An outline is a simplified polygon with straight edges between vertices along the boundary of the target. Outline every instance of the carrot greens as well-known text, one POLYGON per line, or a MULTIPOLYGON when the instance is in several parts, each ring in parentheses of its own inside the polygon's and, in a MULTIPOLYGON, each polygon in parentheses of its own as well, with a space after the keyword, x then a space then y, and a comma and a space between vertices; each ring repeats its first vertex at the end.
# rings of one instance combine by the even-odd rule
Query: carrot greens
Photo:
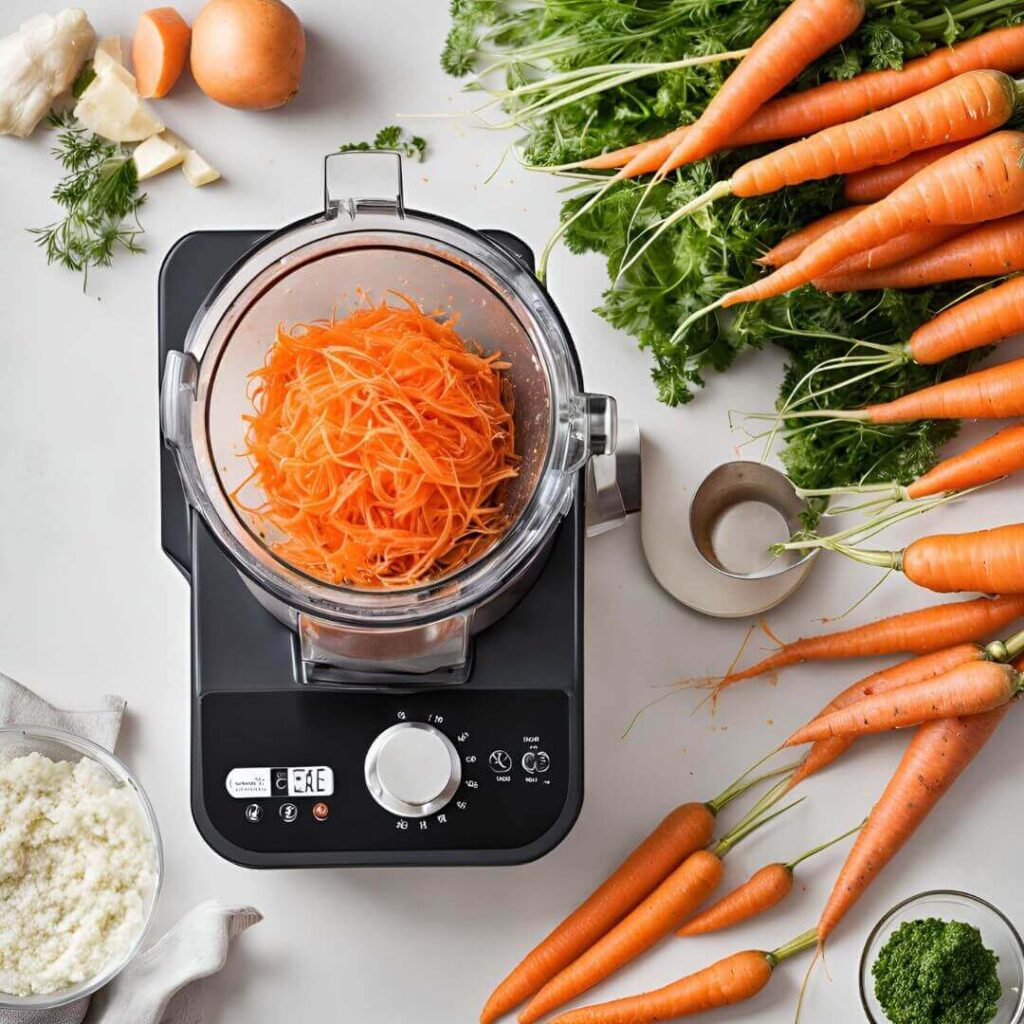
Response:
MULTIPOLYGON (((880 292, 822 295, 810 287, 695 322, 682 337, 677 329, 690 314, 763 275, 755 260, 781 239, 842 204, 842 182, 836 177, 741 201, 728 197, 667 229, 624 274, 619 274, 629 245, 635 253, 661 219, 770 147, 757 146, 720 154, 676 171, 648 191, 648 179, 620 181, 568 227, 564 241, 572 252, 595 252, 606 258, 610 282, 597 310, 610 324, 632 335, 650 356, 658 399, 672 406, 690 402, 712 371, 725 372, 740 353, 775 342, 791 353, 783 397, 819 362, 846 354, 853 338, 898 343, 967 288, 961 284, 912 293, 880 292)), ((785 0, 576 0, 455 0, 442 65, 452 76, 471 76, 467 88, 492 91, 519 128, 521 157, 529 167, 552 168, 648 140, 695 121, 736 63, 719 61, 655 71, 657 65, 748 48, 786 6, 785 0), (552 82, 534 116, 525 108, 539 96, 523 86, 552 82), (608 70, 628 66, 635 77, 623 82, 608 70), (571 90, 573 74, 600 87, 571 90)), ((851 77, 863 71, 894 68, 939 46, 1024 20, 1021 4, 955 2, 938 14, 931 0, 869 3, 864 21, 846 42, 815 63, 795 82, 796 90, 851 77)), ((793 432, 787 437, 783 457, 796 484, 807 488, 876 481, 909 482, 932 466, 937 448, 957 432, 957 424, 925 422, 878 428, 855 424, 793 432)), ((965 369, 963 362, 941 367, 897 366, 841 393, 839 404, 857 407, 920 388, 965 369)), ((608 180, 603 174, 567 175, 562 221, 572 217, 608 180)))

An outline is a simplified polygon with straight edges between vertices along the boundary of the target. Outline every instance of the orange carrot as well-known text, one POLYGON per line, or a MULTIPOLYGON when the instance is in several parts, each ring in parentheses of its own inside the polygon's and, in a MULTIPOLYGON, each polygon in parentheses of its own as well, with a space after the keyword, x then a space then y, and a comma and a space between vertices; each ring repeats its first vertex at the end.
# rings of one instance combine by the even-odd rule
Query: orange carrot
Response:
POLYGON ((937 592, 975 591, 979 592, 1024 593, 1024 523, 970 533, 927 537, 915 541, 906 548, 899 559, 899 567, 912 582, 937 592))
POLYGON ((874 424, 890 424, 932 419, 1003 419, 1024 415, 1024 358, 938 383, 889 402, 871 405, 859 410, 795 410, 785 413, 786 418, 820 418, 866 422, 874 424))
POLYGON ((499 984, 487 1001, 480 1015, 480 1024, 490 1024, 539 991, 547 982, 575 960, 647 897, 686 859, 711 841, 716 817, 720 810, 765 777, 750 779, 747 773, 707 803, 686 803, 670 812, 601 885, 540 943, 524 957, 511 973, 499 984))
POLYGON ((966 225, 936 225, 922 227, 892 239, 872 248, 844 259, 823 277, 815 282, 816 287, 826 291, 841 290, 835 286, 835 282, 847 279, 846 275, 869 274, 904 263, 921 254, 927 254, 926 259, 940 246, 970 230, 966 225))
POLYGON ((791 233, 755 261, 759 264, 775 268, 786 264, 796 257, 811 243, 835 227, 861 212, 863 207, 849 206, 829 213, 803 228, 791 233))
POLYGON ((900 70, 868 72, 844 81, 835 81, 807 90, 796 92, 766 104, 743 125, 729 143, 734 146, 806 136, 832 126, 851 121, 919 94, 969 71, 991 69, 1012 73, 1024 70, 1024 25, 994 30, 950 47, 939 47, 930 54, 909 62, 900 70))
POLYGON ((971 533, 929 536, 915 541, 902 551, 867 550, 822 538, 822 545, 864 564, 901 572, 912 582, 935 592, 999 592, 1005 594, 1024 593, 1024 522, 971 533))
POLYGON ((647 900, 541 989, 518 1015, 519 1024, 531 1024, 599 982, 646 950, 670 932, 704 902, 719 884, 723 870, 720 858, 707 850, 694 853, 663 882, 647 900))
POLYGON ((699 119, 678 143, 658 171, 662 176, 677 167, 706 157, 727 143, 729 139, 755 112, 793 80, 811 63, 851 34, 864 18, 865 0, 793 0, 755 43, 709 103, 699 119))
MULTIPOLYGON (((926 225, 979 223, 1024 211, 1024 133, 1001 130, 930 164, 886 197, 808 246, 796 259, 757 282, 728 294, 715 305, 728 306, 778 295, 823 276, 844 258, 926 225)), ((687 323, 708 312, 711 307, 692 315, 687 323)))
POLYGON ((285 562, 334 585, 377 588, 414 585, 461 568, 486 551, 509 525, 498 488, 518 474, 514 425, 500 353, 481 354, 456 333, 453 318, 439 320, 407 301, 407 309, 386 304, 357 309, 342 319, 280 328, 263 366, 251 373, 253 413, 247 417, 246 452, 253 466, 251 479, 263 503, 246 509, 235 491, 235 502, 276 540, 273 549, 285 562))
POLYGON ((624 166, 633 157, 637 155, 648 146, 650 142, 643 142, 598 155, 579 162, 579 168, 595 170, 616 169, 624 166))
MULTIPOLYGON (((966 229, 964 225, 945 225, 946 230, 953 229, 954 236, 917 255, 883 269, 864 269, 856 273, 856 267, 844 266, 845 261, 835 266, 825 276, 814 281, 815 286, 823 290, 838 292, 897 288, 904 289, 935 285, 944 282, 998 276, 1024 269, 1024 215, 1018 214, 966 229)), ((938 226, 918 230, 935 232, 942 229, 938 226)))
MULTIPOLYGON (((1024 70, 1024 25, 994 30, 950 47, 939 47, 930 54, 907 63, 902 70, 867 72, 848 80, 832 82, 767 102, 758 110, 728 139, 722 148, 735 148, 757 143, 802 137, 858 118, 906 99, 971 70, 992 69, 1010 73, 1024 70)), ((638 163, 629 177, 657 170, 691 128, 683 126, 658 139, 596 158, 615 157, 617 164, 603 163, 594 167, 624 166, 645 147, 650 147, 648 158, 638 163)))
MULTIPOLYGON (((749 197, 772 193, 785 187, 890 162, 948 140, 975 138, 1005 123, 1017 107, 1020 87, 1007 75, 993 71, 972 71, 894 106, 823 131, 743 164, 728 180, 721 181, 662 219, 637 252, 624 257, 620 273, 632 265, 661 234, 674 224, 725 196, 749 197)), ((846 258, 925 226, 975 223, 1024 210, 1024 167, 1019 165, 1024 147, 1024 133, 1003 132, 984 138, 929 165, 889 195, 809 244, 795 259, 762 280, 728 294, 708 309, 780 294, 826 273, 846 258), (947 177, 962 175, 953 187, 945 187, 947 177)), ((710 310, 693 313, 687 324, 710 310)))
POLYGON ((776 966, 785 959, 811 947, 818 941, 817 932, 812 929, 774 951, 744 951, 724 958, 710 966, 661 988, 634 996, 572 1010, 553 1019, 550 1024, 652 1024, 738 1003, 754 997, 767 985, 776 966))
POLYGON ((766 810, 785 790, 789 779, 784 779, 754 806, 735 827, 710 850, 701 850, 692 854, 628 915, 581 955, 541 988, 518 1016, 519 1024, 531 1024, 598 983, 648 949, 676 928, 696 910, 719 884, 723 873, 722 858, 742 839, 793 805, 766 815, 766 810))
POLYGON ((796 731, 784 742, 786 747, 841 736, 859 736, 917 725, 934 719, 971 715, 992 710, 1008 702, 1020 691, 1023 680, 1020 674, 1007 665, 984 661, 964 663, 940 676, 906 685, 891 693, 870 695, 819 717, 796 731))
MULTIPOLYGON (((885 693, 922 680, 932 679, 968 662, 979 661, 985 656, 986 650, 976 643, 961 643, 954 646, 911 659, 862 679, 839 694, 820 711, 817 718, 872 694, 885 693)), ((837 736, 815 742, 790 781, 790 788, 832 763, 855 743, 856 736, 837 736)))
POLYGON ((182 71, 188 56, 191 34, 190 26, 173 7, 162 7, 145 11, 140 17, 133 41, 132 58, 137 87, 140 95, 147 98, 157 98, 165 96, 175 84, 182 71))
POLYGON ((947 492, 963 491, 994 481, 1024 469, 1024 423, 1018 423, 1003 430, 959 455, 946 459, 905 488, 906 498, 914 500, 947 492))
POLYGON ((919 171, 936 160, 962 147, 966 142, 955 142, 916 152, 896 162, 867 169, 846 176, 844 182, 844 197, 851 203, 872 203, 884 197, 919 171))
POLYGON ((966 718, 939 719, 920 726, 884 792, 870 813, 838 877, 818 924, 819 943, 823 943, 889 861, 903 846, 941 798, 987 742, 1010 706, 1006 704, 992 711, 966 718))
POLYGON ((889 617, 855 628, 793 641, 751 667, 722 677, 717 689, 785 667, 811 660, 823 660, 902 653, 930 653, 964 642, 982 640, 1024 615, 1024 597, 1014 595, 975 599, 932 606, 889 617))
POLYGON ((832 488, 808 489, 797 488, 796 492, 801 498, 832 497, 839 495, 870 494, 883 495, 879 500, 893 503, 916 500, 973 489, 996 481, 1024 469, 1024 422, 1004 429, 960 454, 942 460, 934 468, 906 486, 894 482, 843 486, 832 488))
POLYGON ((1024 330, 1024 276, 1019 276, 978 294, 945 310, 929 321, 917 328, 908 341, 907 348, 915 361, 924 365, 933 365, 959 354, 976 349, 1008 337, 1024 330))
POLYGON ((689 920, 676 934, 681 937, 701 935, 721 930, 755 917, 777 905, 789 895, 793 887, 795 869, 798 865, 829 848, 855 832, 862 826, 858 826, 805 852, 798 857, 786 863, 772 863, 758 870, 744 883, 724 896, 705 910, 689 920))

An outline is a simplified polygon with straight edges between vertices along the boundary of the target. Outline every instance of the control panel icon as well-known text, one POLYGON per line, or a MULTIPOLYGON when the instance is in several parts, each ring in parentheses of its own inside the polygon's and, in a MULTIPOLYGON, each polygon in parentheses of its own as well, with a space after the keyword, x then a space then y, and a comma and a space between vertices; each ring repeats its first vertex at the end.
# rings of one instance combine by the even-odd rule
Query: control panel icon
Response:
POLYGON ((502 749, 498 749, 491 752, 488 760, 489 766, 494 773, 503 774, 509 772, 512 766, 512 759, 510 754, 506 751, 502 749))

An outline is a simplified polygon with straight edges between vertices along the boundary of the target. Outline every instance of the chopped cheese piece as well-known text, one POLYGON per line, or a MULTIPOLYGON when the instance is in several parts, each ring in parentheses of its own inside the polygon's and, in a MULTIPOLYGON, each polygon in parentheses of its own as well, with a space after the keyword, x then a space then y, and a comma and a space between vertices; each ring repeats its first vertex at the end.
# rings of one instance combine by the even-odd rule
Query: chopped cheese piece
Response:
POLYGON ((102 64, 95 67, 96 77, 84 91, 74 111, 75 118, 99 135, 114 142, 130 142, 143 140, 162 131, 164 126, 149 110, 138 94, 134 86, 113 70, 111 60, 105 68, 102 64))
POLYGON ((220 172, 206 161, 196 150, 190 149, 186 154, 182 165, 183 173, 189 184, 197 188, 221 178, 220 172))
POLYGON ((134 151, 133 158, 136 168, 138 180, 142 181, 164 172, 182 163, 188 151, 187 147, 172 133, 166 130, 160 134, 154 135, 140 144, 134 151))

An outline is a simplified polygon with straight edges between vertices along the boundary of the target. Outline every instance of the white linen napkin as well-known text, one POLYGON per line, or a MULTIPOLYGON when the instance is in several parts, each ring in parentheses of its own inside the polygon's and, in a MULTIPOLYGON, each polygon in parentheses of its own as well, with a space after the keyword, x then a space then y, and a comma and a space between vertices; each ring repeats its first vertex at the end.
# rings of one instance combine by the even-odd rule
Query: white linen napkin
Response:
MULTIPOLYGON (((253 907, 227 905, 210 899, 186 914, 166 935, 135 958, 111 983, 91 997, 53 1010, 0 1010, 0 1024, 98 1024, 200 1024, 202 1017, 198 980, 219 971, 225 964, 230 941, 263 918, 253 907)), ((104 695, 95 710, 71 711, 56 708, 25 687, 0 672, 0 726, 43 726, 66 729, 112 751, 116 742, 126 703, 120 696, 104 695)))

